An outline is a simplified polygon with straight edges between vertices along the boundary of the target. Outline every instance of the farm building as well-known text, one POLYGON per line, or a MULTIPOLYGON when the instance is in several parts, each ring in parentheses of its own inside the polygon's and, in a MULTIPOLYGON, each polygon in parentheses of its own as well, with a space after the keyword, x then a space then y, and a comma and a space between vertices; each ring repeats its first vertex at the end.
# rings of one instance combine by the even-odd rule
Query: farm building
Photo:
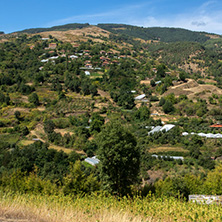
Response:
POLYGON ((157 156, 159 155, 153 154, 152 157, 158 158, 161 157, 159 158, 163 159, 168 157, 175 160, 180 160, 178 159, 183 160, 184 160, 184 157, 180 156, 161 156, 163 155, 157 156))
MULTIPOLYGON (((217 138, 221 139, 222 138, 222 134, 218 133, 219 134, 205 133, 197 133, 191 132, 190 135, 197 135, 201 137, 212 138, 217 139, 217 138)), ((187 136, 190 134, 186 132, 183 132, 182 134, 183 136, 187 136)))
POLYGON ((153 127, 151 131, 147 133, 149 134, 147 135, 153 134, 157 132, 164 132, 162 131, 167 132, 176 126, 172 124, 167 124, 163 126, 159 126, 153 127))
POLYGON ((94 166, 100 162, 101 161, 97 158, 95 157, 97 156, 93 156, 92 158, 89 157, 84 160, 86 162, 94 166))
POLYGON ((141 100, 145 98, 146 96, 147 95, 144 94, 140 95, 134 98, 136 100, 141 100))

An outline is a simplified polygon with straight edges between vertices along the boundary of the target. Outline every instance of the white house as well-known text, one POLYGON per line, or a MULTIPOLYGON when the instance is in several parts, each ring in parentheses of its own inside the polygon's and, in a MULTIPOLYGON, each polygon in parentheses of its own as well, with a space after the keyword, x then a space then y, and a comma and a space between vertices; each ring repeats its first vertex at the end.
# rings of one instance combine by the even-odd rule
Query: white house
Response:
POLYGON ((141 100, 145 98, 146 96, 147 95, 144 94, 140 95, 134 98, 136 100, 141 100))

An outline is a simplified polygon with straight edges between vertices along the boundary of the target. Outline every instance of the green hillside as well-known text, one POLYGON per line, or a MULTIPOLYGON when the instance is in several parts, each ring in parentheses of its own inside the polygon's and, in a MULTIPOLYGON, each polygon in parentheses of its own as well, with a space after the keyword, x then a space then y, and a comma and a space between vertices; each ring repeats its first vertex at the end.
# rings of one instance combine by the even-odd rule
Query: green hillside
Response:
MULTIPOLYGON (((72 24, 51 28, 62 32, 54 32, 32 34, 43 30, 34 29, 29 33, 15 33, 1 36, 0 41, 0 191, 43 196, 56 197, 77 199, 84 204, 88 197, 97 202, 92 196, 99 193, 107 198, 102 204, 108 199, 117 203, 122 203, 126 213, 133 214, 140 209, 142 220, 151 213, 160 217, 154 205, 150 204, 150 209, 143 211, 146 199, 153 195, 151 203, 157 203, 161 209, 163 205, 158 203, 163 196, 171 201, 168 205, 176 207, 179 201, 187 209, 192 205, 185 203, 190 194, 222 195, 221 181, 222 135, 221 125, 222 121, 222 38, 210 39, 204 34, 181 29, 157 28, 144 28, 122 25, 101 25, 88 28, 89 24, 72 24), (71 32, 61 31, 76 28, 82 28, 71 32), (93 157, 95 165, 90 164, 88 160, 93 157), (144 41, 140 39, 153 40, 158 39, 158 41, 144 41), (138 202, 141 207, 133 209, 138 202)), ((178 214, 165 215, 171 219, 191 220, 182 211, 178 214)), ((211 215, 198 214, 194 210, 190 217, 197 220, 211 219, 211 215)), ((88 212, 80 212, 88 216, 88 212)), ((118 204, 117 210, 121 208, 118 204)))
POLYGON ((116 34, 123 34, 127 35, 131 37, 144 39, 145 40, 158 40, 164 42, 180 42, 185 41, 194 42, 198 42, 202 43, 207 41, 207 40, 211 38, 206 36, 206 33, 196 32, 184 29, 178 28, 165 28, 157 27, 147 28, 135 26, 120 24, 97 24, 100 28, 104 29, 116 34))
MULTIPOLYGON (((196 42, 203 43, 210 39, 210 38, 211 37, 207 36, 207 33, 201 32, 196 32, 180 28, 171 28, 151 27, 147 28, 136 26, 121 24, 98 24, 97 26, 110 32, 116 34, 127 35, 128 37, 139 38, 146 40, 158 40, 164 42, 181 42, 185 41, 192 42, 196 42)), ((87 23, 83 24, 75 23, 63 25, 58 26, 54 26, 50 28, 36 28, 26 29, 18 32, 23 33, 28 33, 32 34, 49 31, 64 31, 76 29, 80 29, 91 25, 87 23)))

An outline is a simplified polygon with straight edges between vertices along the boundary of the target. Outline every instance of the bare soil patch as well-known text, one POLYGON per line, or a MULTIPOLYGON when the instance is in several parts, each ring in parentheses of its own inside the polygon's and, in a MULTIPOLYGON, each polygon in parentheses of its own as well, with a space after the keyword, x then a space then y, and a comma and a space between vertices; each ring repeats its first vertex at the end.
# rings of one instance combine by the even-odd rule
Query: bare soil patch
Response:
POLYGON ((38 124, 34 130, 30 131, 30 134, 36 137, 42 141, 42 142, 46 142, 42 139, 42 135, 44 135, 44 128, 42 124, 38 124))
POLYGON ((18 111, 22 113, 29 113, 30 111, 30 109, 29 108, 15 107, 17 108, 8 109, 7 111, 8 115, 14 115, 15 112, 18 111))
POLYGON ((201 98, 202 99, 208 100, 209 96, 213 95, 211 94, 213 93, 219 95, 217 96, 222 95, 222 89, 218 88, 217 86, 204 84, 199 84, 194 80, 189 79, 188 82, 178 85, 170 87, 168 91, 165 94, 164 92, 164 96, 171 94, 169 93, 173 93, 176 95, 174 96, 187 95, 189 99, 201 98))
POLYGON ((69 131, 65 129, 55 129, 54 131, 57 133, 59 133, 63 136, 68 133, 68 134, 73 135, 74 133, 69 131))
POLYGON ((109 37, 109 32, 102 29, 98 27, 94 26, 90 26, 85 28, 72 30, 64 31, 56 31, 44 32, 40 33, 41 36, 46 38, 47 37, 50 35, 62 41, 71 43, 79 41, 86 41, 91 37, 89 36, 94 36, 93 41, 98 41, 103 42, 103 40, 98 38, 103 37, 109 37))
POLYGON ((141 80, 140 82, 141 86, 142 84, 149 85, 150 85, 150 80, 141 80))

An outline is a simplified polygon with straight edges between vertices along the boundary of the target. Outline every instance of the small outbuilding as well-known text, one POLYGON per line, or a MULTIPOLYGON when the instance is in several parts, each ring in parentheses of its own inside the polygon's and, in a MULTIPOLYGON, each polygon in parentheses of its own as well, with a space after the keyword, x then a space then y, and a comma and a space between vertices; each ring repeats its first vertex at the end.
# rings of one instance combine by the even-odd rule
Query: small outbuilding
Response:
POLYGON ((145 98, 146 96, 147 95, 144 94, 140 95, 134 98, 136 100, 141 100, 145 98))
POLYGON ((93 166, 97 165, 100 161, 96 156, 91 157, 93 158, 87 157, 84 161, 92 165, 93 166))

